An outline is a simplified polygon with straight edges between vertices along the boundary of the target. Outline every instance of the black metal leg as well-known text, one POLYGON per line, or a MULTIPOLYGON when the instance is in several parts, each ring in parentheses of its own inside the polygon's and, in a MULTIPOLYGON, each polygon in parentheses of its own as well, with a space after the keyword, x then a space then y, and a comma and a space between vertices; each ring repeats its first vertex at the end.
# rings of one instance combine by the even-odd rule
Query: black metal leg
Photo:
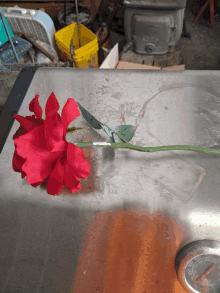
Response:
POLYGON ((183 24, 183 28, 182 35, 180 36, 191 39, 191 34, 187 31, 185 19, 185 15, 184 17, 183 24))
POLYGON ((64 7, 64 22, 66 26, 66 0, 65 0, 64 7))

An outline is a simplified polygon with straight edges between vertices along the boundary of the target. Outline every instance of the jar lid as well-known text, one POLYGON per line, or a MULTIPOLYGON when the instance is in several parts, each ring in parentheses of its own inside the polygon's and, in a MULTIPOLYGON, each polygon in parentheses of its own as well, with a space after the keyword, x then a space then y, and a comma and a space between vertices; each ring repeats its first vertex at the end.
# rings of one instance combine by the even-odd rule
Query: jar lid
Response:
POLYGON ((107 26, 106 22, 102 22, 101 26, 104 28, 104 27, 108 27, 107 26))

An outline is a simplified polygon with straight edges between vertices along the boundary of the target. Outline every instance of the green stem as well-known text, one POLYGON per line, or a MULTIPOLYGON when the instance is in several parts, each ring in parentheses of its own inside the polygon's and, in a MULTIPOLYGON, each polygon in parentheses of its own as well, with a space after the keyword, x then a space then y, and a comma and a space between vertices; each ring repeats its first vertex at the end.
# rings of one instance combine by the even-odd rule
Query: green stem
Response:
POLYGON ((82 128, 80 127, 76 127, 72 126, 74 127, 68 128, 66 132, 70 132, 83 129, 86 129, 86 127, 82 128))
MULTIPOLYGON (((116 143, 96 142, 87 142, 81 143, 75 142, 75 145, 79 146, 80 148, 87 147, 103 147, 120 148, 129 149, 138 151, 143 152, 150 152, 169 151, 176 151, 180 150, 185 151, 192 151, 201 153, 214 154, 220 154, 220 149, 215 149, 203 147, 190 146, 186 145, 174 145, 168 146, 148 147, 143 147, 131 144, 124 138, 119 133, 115 132, 109 127, 107 125, 103 124, 104 127, 105 125, 108 129, 110 131, 117 135, 123 142, 124 143, 116 143)), ((84 128, 77 128, 73 127, 73 128, 67 130, 67 131, 82 129, 86 129, 84 128)))
POLYGON ((169 151, 175 151, 179 150, 186 151, 193 151, 201 153, 216 154, 220 154, 220 149, 216 149, 199 147, 184 145, 161 146, 155 147, 144 147, 133 145, 129 143, 107 143, 103 142, 97 143, 86 142, 84 143, 74 143, 81 148, 86 147, 104 147, 119 148, 130 149, 143 152, 150 152, 169 151))

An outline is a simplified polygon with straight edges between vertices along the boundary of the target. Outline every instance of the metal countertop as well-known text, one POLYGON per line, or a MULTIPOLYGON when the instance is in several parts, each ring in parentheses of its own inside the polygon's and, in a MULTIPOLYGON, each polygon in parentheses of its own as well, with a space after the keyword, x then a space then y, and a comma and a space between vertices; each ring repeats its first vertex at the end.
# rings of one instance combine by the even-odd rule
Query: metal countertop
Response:
MULTIPOLYGON (((93 114, 98 120, 110 126, 125 124, 137 125, 137 130, 130 143, 145 146, 174 145, 217 146, 220 138, 220 71, 158 71, 98 70, 62 68, 30 68, 22 70, 9 96, 0 118, 0 141, 3 148, 0 157, 0 212, 1 216, 0 227, 1 234, 0 249, 0 286, 1 292, 58 292, 69 292, 76 276, 84 249, 86 240, 94 223, 99 223, 96 217, 104 217, 102 223, 95 225, 97 231, 104 231, 104 225, 116 212, 134 213, 140 221, 153 217, 161 216, 160 222, 170 242, 174 244, 173 259, 178 250, 191 241, 208 238, 220 241, 220 194, 219 190, 220 166, 220 156, 183 151, 179 152, 142 153, 130 150, 115 150, 108 148, 93 148, 85 151, 92 170, 82 190, 76 194, 63 194, 59 196, 48 196, 44 187, 32 188, 16 173, 12 170, 12 160, 14 149, 12 137, 20 124, 12 118, 15 113, 24 116, 29 115, 28 105, 36 94, 40 94, 39 101, 43 111, 49 95, 54 92, 62 108, 68 98, 73 98, 93 114)), ((109 141, 108 135, 90 128, 77 137, 88 141, 109 141)), ((155 292, 172 292, 165 284, 155 286, 155 292)), ((83 118, 79 117, 73 126, 89 126, 83 118)), ((100 256, 96 255, 88 268, 91 272, 100 256)), ((85 274, 82 279, 85 284, 89 282, 89 274, 85 274)), ((168 247, 163 249, 169 258, 168 247)), ((71 142, 71 134, 66 138, 71 142)))

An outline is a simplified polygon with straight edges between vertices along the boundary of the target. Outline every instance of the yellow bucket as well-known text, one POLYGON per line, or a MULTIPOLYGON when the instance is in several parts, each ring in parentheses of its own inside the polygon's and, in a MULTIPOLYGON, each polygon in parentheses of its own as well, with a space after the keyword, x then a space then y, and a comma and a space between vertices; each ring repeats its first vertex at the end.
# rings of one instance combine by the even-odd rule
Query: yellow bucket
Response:
POLYGON ((78 34, 77 23, 72 23, 72 24, 62 29, 55 33, 55 38, 57 45, 61 52, 65 53, 69 60, 73 60, 70 53, 70 44, 73 37, 73 46, 75 46, 75 53, 74 58, 76 63, 76 67, 87 68, 91 64, 96 68, 98 68, 98 52, 99 48, 98 43, 98 39, 96 35, 84 26, 80 24, 81 47, 79 47, 79 41, 78 34))

